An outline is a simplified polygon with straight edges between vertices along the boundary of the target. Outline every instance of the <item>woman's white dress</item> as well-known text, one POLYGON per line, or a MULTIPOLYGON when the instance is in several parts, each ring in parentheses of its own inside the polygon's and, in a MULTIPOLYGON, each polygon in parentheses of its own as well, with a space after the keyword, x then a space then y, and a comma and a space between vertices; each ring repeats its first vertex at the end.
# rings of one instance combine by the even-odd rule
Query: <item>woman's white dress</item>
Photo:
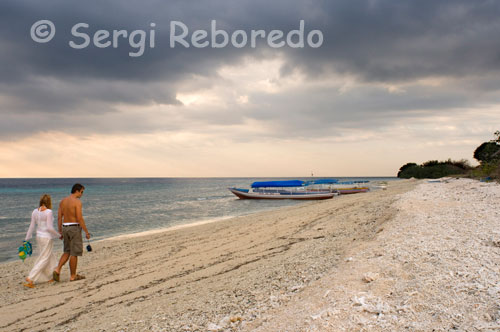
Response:
POLYGON ((56 258, 52 252, 53 248, 53 238, 57 238, 61 235, 53 228, 53 223, 54 219, 52 210, 48 209, 41 211, 39 209, 35 209, 32 214, 31 223, 26 236, 26 241, 31 238, 36 225, 36 234, 37 246, 39 253, 39 255, 28 277, 28 278, 34 282, 45 282, 52 279, 52 273, 58 264, 56 258))

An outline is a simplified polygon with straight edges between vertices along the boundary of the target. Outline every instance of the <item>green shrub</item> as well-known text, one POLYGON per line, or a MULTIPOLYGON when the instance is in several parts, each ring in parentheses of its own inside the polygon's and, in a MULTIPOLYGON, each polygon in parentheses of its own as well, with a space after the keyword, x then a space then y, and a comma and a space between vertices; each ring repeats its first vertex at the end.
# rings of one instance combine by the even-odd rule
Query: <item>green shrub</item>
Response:
POLYGON ((481 163, 487 163, 496 161, 500 159, 500 145, 499 145, 495 142, 483 142, 479 147, 478 146, 474 152, 474 158, 480 162, 481 163))
POLYGON ((462 160, 460 161, 453 161, 450 159, 447 161, 440 162, 436 160, 428 161, 420 165, 413 163, 409 163, 401 167, 399 172, 397 176, 400 178, 412 178, 412 177, 420 179, 423 178, 429 178, 433 179, 448 176, 455 175, 459 175, 466 174, 471 168, 467 161, 462 160))

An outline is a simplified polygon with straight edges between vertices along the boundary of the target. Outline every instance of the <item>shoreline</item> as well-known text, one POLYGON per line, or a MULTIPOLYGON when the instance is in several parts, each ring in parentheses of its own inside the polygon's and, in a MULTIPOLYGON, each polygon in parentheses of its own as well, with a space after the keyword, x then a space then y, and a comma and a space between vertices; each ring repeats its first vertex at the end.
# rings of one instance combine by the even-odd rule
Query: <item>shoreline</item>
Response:
MULTIPOLYGON (((91 240, 91 245, 102 243, 109 241, 120 241, 137 238, 145 237, 178 230, 186 228, 195 227, 203 225, 217 222, 230 219, 236 218, 239 216, 228 216, 226 217, 222 217, 199 221, 191 223, 169 226, 162 228, 153 229, 139 232, 121 234, 95 240, 91 240)), ((19 258, 13 258, 8 260, 0 262, 0 266, 4 264, 19 262, 19 258)), ((57 249, 56 248, 52 251, 56 254, 62 254, 61 248, 57 249)), ((35 236, 30 240, 34 246, 36 245, 36 241, 35 236)), ((56 242, 57 239, 54 239, 54 246, 58 245, 58 244, 62 246, 61 242, 56 242)), ((83 233, 83 241, 86 246, 87 241, 85 238, 83 233)), ((31 259, 35 258, 35 250, 31 259)))
MULTIPOLYGON (((133 233, 122 234, 120 235, 115 235, 107 238, 96 240, 95 243, 110 241, 117 241, 138 238, 174 231, 213 223, 236 218, 244 216, 248 216, 255 213, 264 212, 270 210, 264 210, 266 211, 261 211, 243 215, 239 216, 231 216, 215 218, 204 220, 170 226, 133 233)), ((272 210, 277 210, 283 207, 279 207, 272 210)))
MULTIPOLYGON (((189 221, 188 223, 178 224, 143 231, 119 234, 94 240, 91 238, 91 244, 94 244, 109 241, 117 241, 142 237, 164 233, 186 228, 195 227, 207 224, 243 217, 247 217, 256 214, 274 211, 278 211, 282 209, 293 208, 293 207, 315 203, 315 201, 301 201, 294 205, 289 205, 276 207, 266 208, 262 210, 245 213, 238 215, 225 216, 201 220, 189 221)), ((7 260, 0 262, 0 266, 7 263, 19 262, 19 258, 15 256, 7 260)), ((53 253, 61 255, 62 251, 62 248, 55 248, 53 253)), ((35 245, 35 235, 31 240, 32 244, 35 245)), ((397 179, 391 181, 405 181, 403 180, 397 179)), ((57 246, 57 243, 55 238, 54 245, 57 246)), ((376 189, 371 191, 377 191, 382 189, 376 189)), ((83 237, 85 244, 87 240, 83 237)), ((363 178, 369 178, 368 176, 363 178)), ((335 197, 331 199, 336 199, 335 197)))
MULTIPOLYGON (((175 231, 183 229, 205 225, 244 217, 249 217, 263 213, 284 210, 316 203, 319 201, 310 201, 300 201, 295 205, 291 205, 269 208, 245 214, 220 217, 186 223, 169 226, 143 231, 132 233, 126 233, 112 236, 93 241, 91 243, 99 243, 109 241, 120 241, 130 239, 140 238, 175 231)), ((376 191, 382 189, 377 189, 370 192, 376 191)), ((332 199, 336 199, 335 195, 332 199)), ((7 262, 0 262, 1 264, 7 262)))
POLYGON ((34 262, 34 256, 25 262, 13 262, 0 264, 0 287, 7 290, 0 295, 1 330, 16 331, 24 329, 63 331, 93 331, 87 326, 90 321, 101 329, 111 331, 155 330, 160 331, 206 331, 226 318, 235 320, 239 329, 259 318, 269 309, 287 303, 300 291, 338 265, 346 251, 355 243, 362 242, 375 236, 382 225, 397 212, 390 207, 398 194, 413 189, 416 181, 398 181, 389 184, 387 189, 362 194, 341 196, 325 201, 313 201, 219 221, 141 236, 95 242, 91 253, 84 252, 78 263, 78 271, 88 278, 78 282, 69 282, 69 270, 66 265, 61 272, 61 282, 56 284, 42 284, 33 289, 25 289, 21 284, 34 262))
MULTIPOLYGON (((241 202, 226 189, 233 185, 248 186, 249 180, 242 179, 228 180, 210 178, 202 181, 170 178, 163 181, 159 180, 103 179, 89 179, 88 184, 90 191, 83 202, 83 212, 93 237, 90 241, 97 241, 118 236, 150 230, 159 231, 174 226, 233 216, 247 215, 256 212, 270 210, 290 205, 297 205, 297 202, 241 202), (135 207, 126 207, 120 198, 111 192, 122 187, 126 192, 127 198, 137 200, 140 204, 135 207), (149 195, 154 192, 154 196, 149 195)), ((29 226, 30 208, 39 198, 39 193, 50 193, 55 203, 62 199, 71 183, 62 179, 36 179, 32 181, 26 179, 22 181, 8 181, 3 183, 2 195, 9 207, 0 216, 0 225, 5 237, 1 242, 2 252, 0 263, 18 261, 16 248, 25 237, 25 229, 29 226)), ((57 217, 57 205, 53 210, 57 217)))
MULTIPOLYGON (((310 201, 304 201, 302 202, 298 202, 297 205, 290 205, 268 208, 261 210, 248 213, 244 213, 240 215, 223 216, 214 218, 191 221, 185 223, 162 227, 143 231, 119 234, 94 240, 91 238, 91 243, 95 244, 108 241, 118 241, 149 236, 178 230, 186 228, 195 227, 207 224, 215 223, 236 218, 250 216, 256 214, 279 210, 306 204, 311 203, 310 201)), ((7 260, 0 262, 0 266, 3 264, 17 262, 20 260, 15 256, 7 260)), ((60 244, 60 248, 55 248, 53 253, 62 254, 62 241, 60 244)), ((36 239, 36 235, 30 240, 34 246, 35 245, 36 239)), ((58 245, 57 239, 54 239, 54 246, 58 245)), ((85 244, 86 240, 83 234, 83 240, 85 244)))

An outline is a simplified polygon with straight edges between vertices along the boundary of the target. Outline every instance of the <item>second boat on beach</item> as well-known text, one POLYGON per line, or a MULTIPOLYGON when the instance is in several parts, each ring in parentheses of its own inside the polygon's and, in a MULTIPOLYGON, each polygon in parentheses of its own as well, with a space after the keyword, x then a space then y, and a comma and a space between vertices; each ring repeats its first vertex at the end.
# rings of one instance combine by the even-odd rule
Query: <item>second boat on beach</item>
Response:
POLYGON ((368 185, 368 181, 346 181, 344 182, 338 182, 334 184, 331 185, 331 189, 334 191, 338 191, 340 195, 341 194, 347 194, 362 193, 367 192, 371 189, 368 185))
POLYGON ((299 180, 275 181, 253 182, 250 189, 232 188, 228 188, 232 193, 241 199, 283 199, 306 200, 319 200, 332 198, 336 195, 343 194, 363 193, 369 191, 368 181, 350 181, 340 182, 335 179, 317 179, 319 180, 303 181, 299 180))
POLYGON ((367 180, 347 181, 340 182, 336 179, 319 179, 305 182, 308 191, 325 192, 331 192, 339 194, 349 194, 369 192, 370 188, 367 180))
POLYGON ((232 193, 241 199, 283 199, 306 200, 316 200, 329 199, 334 197, 337 194, 328 190, 318 191, 308 190, 307 182, 296 180, 291 180, 289 181, 275 181, 255 182, 251 184, 251 189, 232 188, 228 188, 232 193))

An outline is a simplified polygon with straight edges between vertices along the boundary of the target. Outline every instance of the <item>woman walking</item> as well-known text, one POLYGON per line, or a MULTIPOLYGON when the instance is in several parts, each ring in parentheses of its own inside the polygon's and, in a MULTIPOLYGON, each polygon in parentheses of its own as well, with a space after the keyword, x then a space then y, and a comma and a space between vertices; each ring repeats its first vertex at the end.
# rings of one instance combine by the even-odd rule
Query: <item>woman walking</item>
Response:
POLYGON ((30 288, 34 288, 34 283, 46 282, 47 281, 52 282, 52 273, 58 262, 52 252, 53 248, 53 238, 59 238, 62 236, 53 228, 53 223, 54 219, 52 210, 52 204, 50 195, 45 194, 40 197, 39 207, 33 211, 31 218, 31 223, 26 236, 26 241, 31 239, 36 226, 36 237, 38 249, 40 254, 26 280, 28 282, 23 284, 23 285, 30 288))

